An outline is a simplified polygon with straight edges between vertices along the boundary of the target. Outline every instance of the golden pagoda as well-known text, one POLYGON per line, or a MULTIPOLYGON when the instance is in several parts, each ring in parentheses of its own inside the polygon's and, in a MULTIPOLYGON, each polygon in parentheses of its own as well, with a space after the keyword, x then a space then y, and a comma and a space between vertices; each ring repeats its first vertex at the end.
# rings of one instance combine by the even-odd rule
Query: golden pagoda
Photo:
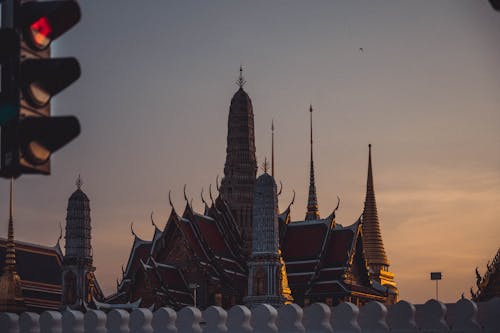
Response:
POLYGON ((364 239, 364 247, 368 265, 370 269, 373 280, 378 282, 382 285, 388 287, 394 295, 394 302, 397 301, 398 290, 394 278, 394 273, 389 271, 389 261, 386 254, 382 238, 376 203, 373 178, 371 151, 371 144, 369 144, 369 153, 368 170, 366 194, 362 222, 362 231, 364 239))

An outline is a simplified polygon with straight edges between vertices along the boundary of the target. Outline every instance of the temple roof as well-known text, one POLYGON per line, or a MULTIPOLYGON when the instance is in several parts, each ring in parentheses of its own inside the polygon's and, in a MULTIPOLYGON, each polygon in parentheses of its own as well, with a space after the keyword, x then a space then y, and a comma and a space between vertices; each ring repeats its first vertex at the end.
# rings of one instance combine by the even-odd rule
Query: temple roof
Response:
POLYGON ((500 296, 500 247, 496 254, 491 263, 489 261, 486 266, 486 271, 482 277, 476 267, 476 284, 478 289, 476 293, 473 293, 471 288, 472 297, 474 301, 487 301, 492 298, 500 296))
POLYGON ((88 203, 89 199, 88 197, 80 188, 76 188, 78 189, 74 191, 69 198, 69 201, 87 201, 88 203))

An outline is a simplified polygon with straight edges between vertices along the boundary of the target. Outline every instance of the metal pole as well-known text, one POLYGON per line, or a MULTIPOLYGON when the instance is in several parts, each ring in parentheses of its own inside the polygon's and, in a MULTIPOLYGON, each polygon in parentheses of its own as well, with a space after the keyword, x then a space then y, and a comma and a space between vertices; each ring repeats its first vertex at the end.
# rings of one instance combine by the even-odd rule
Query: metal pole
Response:
POLYGON ((436 300, 440 300, 438 298, 438 281, 440 280, 436 280, 436 300))
POLYGON ((2 28, 14 28, 14 1, 16 0, 0 0, 1 5, 2 9, 2 28))

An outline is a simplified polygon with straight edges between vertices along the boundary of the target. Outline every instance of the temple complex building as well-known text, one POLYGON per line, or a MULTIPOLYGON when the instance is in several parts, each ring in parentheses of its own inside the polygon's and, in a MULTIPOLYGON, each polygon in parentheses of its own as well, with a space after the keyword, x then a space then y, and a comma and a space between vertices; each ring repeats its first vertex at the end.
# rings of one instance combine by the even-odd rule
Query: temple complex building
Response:
POLYGON ((269 304, 275 306, 280 306, 286 303, 291 303, 293 299, 286 280, 286 269, 281 256, 281 252, 279 246, 279 232, 277 188, 273 177, 267 173, 267 166, 265 166, 265 172, 257 178, 254 197, 252 235, 252 252, 248 264, 248 295, 244 300, 245 304, 251 308, 259 304, 269 304))
POLYGON ((497 252, 492 261, 488 261, 484 275, 480 275, 478 268, 476 268, 476 284, 477 290, 475 293, 471 287, 471 291, 470 289, 472 301, 479 302, 487 301, 495 297, 500 297, 500 247, 497 252))
MULTIPOLYGON (((350 301, 358 305, 374 300, 390 304, 396 302, 398 293, 383 244, 375 199, 370 145, 365 206, 362 214, 354 223, 344 226, 336 222, 335 214, 339 205, 330 208, 330 214, 321 219, 316 191, 313 149, 312 105, 309 107, 310 129, 310 162, 307 210, 304 220, 292 221, 291 209, 294 199, 284 211, 279 211, 274 175, 274 153, 271 176, 266 171, 256 179, 257 165, 255 154, 254 119, 252 101, 244 89, 244 80, 241 67, 237 91, 232 97, 229 110, 226 155, 223 178, 216 197, 209 188, 209 202, 201 195, 204 208, 202 212, 196 212, 186 194, 184 211, 178 211, 170 201, 171 211, 165 226, 160 229, 151 217, 154 233, 152 240, 142 239, 132 230, 133 240, 129 257, 117 285, 117 291, 105 300, 110 304, 137 304, 144 307, 170 306, 177 309, 187 305, 195 305, 203 309, 213 304, 227 308, 237 304, 247 304, 251 306, 264 302, 277 305, 293 301, 303 306, 313 302, 324 302, 334 305, 344 301, 350 301)), ((272 129, 274 152, 274 123, 272 129)))
POLYGON ((231 100, 229 112, 226 157, 224 168, 224 176, 221 182, 220 192, 226 201, 235 219, 241 233, 243 239, 245 252, 248 256, 251 248, 252 220, 252 210, 254 190, 257 167, 254 128, 254 119, 252 103, 251 99, 243 89, 245 82, 242 73, 242 69, 240 66, 240 76, 237 83, 239 88, 231 100))
POLYGON ((2 275, 0 277, 0 312, 11 312, 18 313, 26 310, 26 306, 24 300, 20 276, 17 272, 15 243, 14 238, 13 204, 13 180, 11 177, 10 182, 10 199, 9 212, 8 233, 8 237, 5 249, 5 258, 2 275))
POLYGON ((90 242, 90 211, 88 197, 80 190, 81 183, 79 179, 77 189, 69 198, 66 232, 66 257, 61 248, 60 243, 62 236, 62 230, 55 246, 49 246, 14 240, 14 232, 11 201, 8 235, 7 239, 0 238, 0 266, 6 274, 7 278, 0 277, 0 311, 17 312, 24 310, 40 313, 46 310, 58 310, 64 307, 76 305, 79 293, 85 296, 85 306, 76 308, 84 310, 86 306, 96 308, 96 302, 104 298, 98 283, 93 274, 92 257, 90 242), (80 286, 91 291, 92 299, 91 300, 88 293, 83 293, 79 291, 80 286), (78 275, 83 277, 84 285, 78 285, 78 275), (63 272, 66 279, 64 284, 63 277, 63 272), (67 277, 71 271, 71 278, 67 277))
POLYGON ((68 201, 66 222, 65 253, 63 259, 62 276, 62 307, 66 307, 76 310, 83 310, 93 303, 95 298, 102 299, 102 294, 96 283, 94 272, 91 242, 91 224, 89 200, 86 194, 81 190, 82 182, 79 175, 76 184, 77 188, 70 197, 68 201))

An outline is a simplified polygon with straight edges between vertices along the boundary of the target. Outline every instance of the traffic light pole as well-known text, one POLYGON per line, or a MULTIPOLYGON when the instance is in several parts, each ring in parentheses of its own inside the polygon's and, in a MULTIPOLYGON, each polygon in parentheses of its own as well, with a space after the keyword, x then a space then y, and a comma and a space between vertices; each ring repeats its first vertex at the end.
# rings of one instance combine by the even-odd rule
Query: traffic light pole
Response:
POLYGON ((13 28, 14 26, 14 1, 16 0, 2 0, 4 1, 0 1, 0 2, 2 6, 2 28, 13 28))
POLYGON ((0 116, 1 135, 0 154, 0 177, 8 178, 12 177, 16 178, 23 174, 50 174, 50 156, 77 136, 80 131, 80 126, 77 118, 72 116, 52 116, 50 110, 50 99, 80 77, 80 67, 77 59, 71 57, 55 58, 50 57, 50 43, 72 27, 80 20, 81 13, 77 0, 54 0, 50 1, 24 0, 0 0, 2 15, 2 26, 0 30, 0 63, 1 67, 0 116))

